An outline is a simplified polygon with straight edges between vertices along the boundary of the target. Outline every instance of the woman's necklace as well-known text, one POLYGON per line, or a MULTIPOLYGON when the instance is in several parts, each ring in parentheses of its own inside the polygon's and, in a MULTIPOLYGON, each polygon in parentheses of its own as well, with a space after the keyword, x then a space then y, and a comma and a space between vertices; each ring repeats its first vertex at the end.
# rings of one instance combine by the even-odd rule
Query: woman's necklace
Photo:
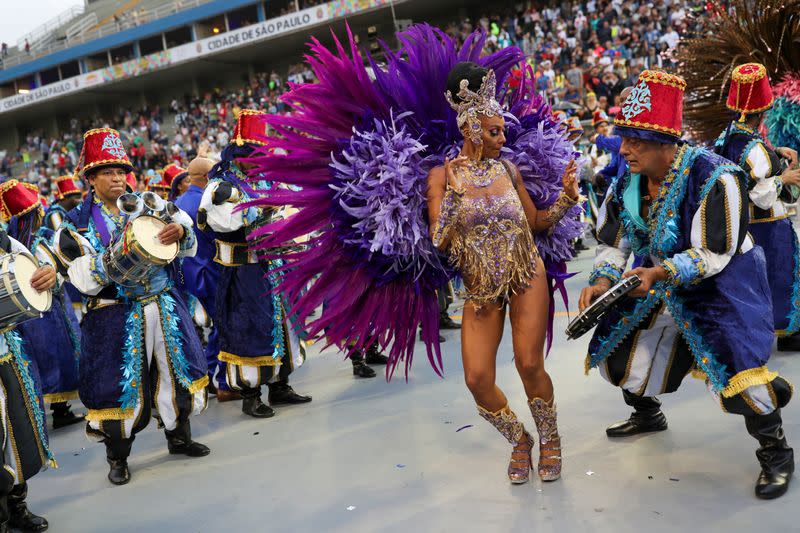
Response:
POLYGON ((489 186, 495 181, 497 174, 494 170, 494 160, 490 159, 482 159, 475 161, 470 161, 464 169, 463 178, 467 185, 478 188, 484 188, 489 186))

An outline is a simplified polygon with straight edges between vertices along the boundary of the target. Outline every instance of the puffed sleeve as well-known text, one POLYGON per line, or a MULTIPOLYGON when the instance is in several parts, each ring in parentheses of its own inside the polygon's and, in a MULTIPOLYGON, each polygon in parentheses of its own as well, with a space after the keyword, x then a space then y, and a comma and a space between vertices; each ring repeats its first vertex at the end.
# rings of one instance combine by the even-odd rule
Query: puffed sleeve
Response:
POLYGON ((184 211, 179 209, 177 213, 173 216, 173 220, 184 228, 184 236, 180 242, 180 249, 177 257, 195 257, 197 250, 197 241, 194 229, 194 224, 190 216, 184 211))
POLYGON ((758 141, 748 146, 748 150, 744 158, 744 166, 754 184, 750 187, 749 198, 757 207, 766 210, 770 209, 783 193, 783 186, 780 178, 776 174, 778 169, 774 168, 774 162, 766 148, 762 142, 758 141))
POLYGON ((72 229, 62 226, 55 235, 54 242, 54 248, 59 259, 66 269, 66 276, 78 291, 89 296, 93 296, 99 293, 102 288, 112 283, 105 271, 101 253, 96 252, 87 239, 72 229))
POLYGON ((615 196, 614 192, 615 186, 611 185, 598 214, 597 227, 597 235, 598 245, 592 273, 589 280, 593 285, 597 279, 604 278, 615 284, 621 279, 631 253, 631 246, 621 219, 622 205, 615 196))
POLYGON ((726 267, 737 251, 747 229, 747 214, 746 198, 740 188, 740 182, 733 174, 725 173, 718 177, 716 181, 710 188, 693 217, 690 236, 692 248, 677 254, 666 260, 662 264, 669 274, 669 283, 675 286, 685 286, 698 283, 703 279, 716 275, 726 267))

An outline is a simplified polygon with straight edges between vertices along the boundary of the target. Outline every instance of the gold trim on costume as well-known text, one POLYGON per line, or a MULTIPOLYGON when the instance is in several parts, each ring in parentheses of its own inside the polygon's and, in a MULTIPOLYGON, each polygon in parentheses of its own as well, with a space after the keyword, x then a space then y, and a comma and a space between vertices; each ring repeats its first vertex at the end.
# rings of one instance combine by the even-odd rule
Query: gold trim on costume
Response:
POLYGON ((93 409, 89 409, 85 419, 88 421, 95 421, 100 422, 108 420, 126 420, 133 417, 135 410, 134 408, 125 409, 117 408, 109 408, 105 409, 101 409, 97 410, 93 409))
POLYGON ((252 357, 244 357, 229 353, 229 352, 220 351, 217 358, 221 361, 239 366, 263 367, 264 366, 279 366, 281 363, 281 358, 273 358, 272 356, 252 357))
POLYGON ((206 388, 209 383, 209 377, 210 376, 206 375, 201 378, 192 382, 188 388, 189 394, 194 394, 206 388))
POLYGON ((44 394, 44 401, 47 403, 52 403, 65 402, 71 400, 75 400, 79 399, 78 390, 64 392, 48 394, 44 394))
POLYGON ((767 366, 748 369, 738 373, 729 379, 728 384, 722 392, 722 396, 726 398, 730 398, 744 391, 749 387, 766 384, 774 380, 780 374, 769 370, 767 366))

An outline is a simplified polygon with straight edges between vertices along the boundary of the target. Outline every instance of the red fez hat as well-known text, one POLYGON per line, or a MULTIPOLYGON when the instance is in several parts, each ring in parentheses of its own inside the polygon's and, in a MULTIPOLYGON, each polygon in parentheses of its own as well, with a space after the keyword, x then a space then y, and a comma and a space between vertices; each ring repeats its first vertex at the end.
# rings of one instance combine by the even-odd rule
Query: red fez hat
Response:
POLYGON ((774 99, 766 69, 763 65, 756 63, 749 63, 736 67, 733 71, 727 103, 728 108, 744 115, 763 112, 772 107, 774 99))
POLYGON ((241 109, 235 128, 234 135, 230 143, 240 146, 247 144, 264 145, 267 135, 268 126, 266 120, 267 112, 262 110, 241 109))
POLYGON ((166 166, 161 172, 163 177, 162 184, 168 189, 171 187, 173 180, 179 177, 184 174, 187 174, 187 170, 173 163, 166 166))
POLYGON ((60 201, 66 196, 73 194, 80 195, 82 191, 77 187, 72 175, 64 175, 56 178, 55 183, 56 186, 53 192, 56 200, 60 201))
POLYGON ((26 183, 22 183, 15 179, 12 179, 0 184, 0 214, 6 221, 14 216, 20 216, 28 213, 42 206, 38 192, 38 187, 32 184, 26 183))
POLYGON ((572 116, 567 119, 567 130, 568 134, 572 135, 578 133, 582 134, 584 130, 583 126, 580 120, 577 116, 572 116))
POLYGON ((76 168, 75 174, 84 174, 88 171, 93 169, 110 166, 118 166, 123 168, 129 173, 133 168, 117 131, 110 128, 100 128, 87 131, 84 135, 83 149, 76 168))
POLYGON ((609 124, 610 120, 606 113, 601 109, 599 109, 594 112, 592 121, 593 127, 597 127, 600 124, 604 123, 609 124))
POLYGON ((684 78, 661 71, 645 70, 640 75, 637 82, 623 104, 620 112, 615 119, 615 133, 620 136, 651 140, 667 144, 677 143, 682 134, 683 102, 686 85, 684 78))

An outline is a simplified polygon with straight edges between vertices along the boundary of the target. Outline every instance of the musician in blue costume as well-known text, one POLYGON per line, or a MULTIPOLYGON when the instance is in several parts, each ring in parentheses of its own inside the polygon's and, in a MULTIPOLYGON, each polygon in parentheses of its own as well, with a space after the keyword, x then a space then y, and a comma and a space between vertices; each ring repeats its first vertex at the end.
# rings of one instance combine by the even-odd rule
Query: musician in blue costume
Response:
POLYGON ((607 381, 622 388, 625 402, 636 409, 630 419, 606 429, 611 438, 668 428, 656 394, 675 392, 688 372, 703 376, 716 402, 724 411, 744 416, 747 431, 761 443, 756 454, 762 469, 754 491, 760 499, 776 498, 786 493, 794 467, 793 453, 784 436, 780 411, 790 400, 793 389, 788 382, 767 367, 773 341, 773 324, 764 253, 747 234, 748 211, 746 177, 740 168, 714 153, 680 143, 684 80, 666 72, 644 71, 616 119, 616 133, 623 138, 621 151, 631 170, 611 185, 599 217, 597 255, 589 286, 582 291, 580 305, 582 310, 621 278, 637 274, 643 282, 622 304, 602 317, 588 348, 587 369, 596 367, 607 381), (642 267, 625 272, 631 252, 644 259, 642 267))
MULTIPOLYGON (((287 317, 281 295, 272 291, 276 283, 274 270, 283 265, 278 259, 260 260, 250 248, 246 237, 251 231, 271 221, 273 211, 254 207, 237 209, 238 205, 247 202, 257 194, 248 184, 245 172, 249 165, 242 160, 253 154, 255 147, 262 145, 266 131, 265 112, 245 109, 239 115, 231 144, 223 150, 221 161, 211 170, 209 183, 203 192, 197 218, 199 228, 213 231, 216 248, 214 261, 222 266, 216 297, 214 318, 219 332, 219 360, 226 364, 226 380, 229 387, 240 392, 243 398, 242 411, 249 416, 267 418, 274 416, 274 410, 261 401, 261 386, 267 384, 269 388, 268 402, 273 405, 308 403, 313 398, 296 393, 289 384, 289 376, 304 360, 304 351, 295 327, 287 317)), ((261 182, 257 187, 264 192, 272 186, 269 182, 261 182)))
MULTIPOLYGON (((78 368, 80 353, 80 335, 71 305, 63 290, 63 285, 59 284, 53 291, 51 308, 39 319, 28 321, 19 325, 18 330, 25 344, 26 351, 37 368, 45 401, 51 406, 53 417, 53 427, 56 429, 80 422, 84 418, 73 413, 68 400, 78 399, 78 368)), ((57 260, 49 244, 54 234, 50 229, 42 224, 44 213, 36 185, 10 180, 0 185, 0 208, 4 217, 10 218, 8 231, 9 235, 19 241, 42 263, 57 268, 57 260)))
MULTIPOLYGON (((45 531, 48 527, 47 520, 30 512, 27 508, 27 480, 46 468, 56 464, 49 447, 44 407, 39 377, 34 363, 17 327, 3 329, 0 333, 0 411, 3 415, 0 419, 0 443, 2 447, 0 460, 0 532, 6 532, 12 528, 23 531, 45 531)), ((39 292, 55 288, 57 278, 55 269, 49 265, 42 265, 28 282, 39 292)), ((11 253, 29 253, 25 246, 10 237, 4 230, 0 230, 0 255, 11 253)))
MULTIPOLYGON (((212 160, 202 157, 198 157, 188 164, 188 188, 185 193, 179 196, 175 202, 177 206, 191 217, 195 225, 198 248, 194 257, 186 258, 182 264, 183 274, 183 287, 186 292, 196 298, 210 316, 215 312, 217 288, 222 267, 214 261, 216 250, 215 240, 212 233, 199 230, 196 225, 197 216, 204 190, 209 181, 208 174, 215 164, 212 160)), ((231 391, 226 382, 226 365, 218 359, 219 351, 218 330, 216 324, 212 319, 207 345, 205 350, 209 376, 219 402, 242 399, 237 392, 231 391)))
POLYGON ((66 217, 67 213, 76 207, 82 201, 82 190, 76 185, 72 175, 66 175, 58 177, 54 181, 53 193, 55 201, 46 209, 42 225, 54 232, 58 230, 61 223, 66 217))
MULTIPOLYGON (((116 202, 126 189, 126 174, 132 168, 117 131, 105 128, 90 130, 84 136, 84 147, 78 168, 92 188, 85 200, 70 212, 55 237, 55 248, 70 280, 84 296, 87 312, 81 324, 82 334, 79 395, 88 410, 87 437, 105 443, 110 468, 108 478, 115 485, 125 484, 131 479, 127 461, 135 435, 146 427, 155 410, 164 425, 169 453, 198 457, 207 455, 210 449, 192 440, 189 416, 203 411, 206 406, 206 387, 208 380, 201 346, 185 304, 173 287, 177 265, 154 268, 146 280, 132 284, 119 284, 112 280, 106 268, 108 248, 122 234, 128 217, 120 212, 116 202)), ((178 258, 195 254, 196 242, 191 221, 185 213, 178 212, 156 237, 163 244, 179 243, 178 258)))
POLYGON ((765 113, 773 106, 774 98, 765 66, 750 62, 734 69, 727 103, 728 108, 741 116, 732 122, 716 141, 716 152, 738 164, 748 175, 750 222, 749 230, 756 243, 763 248, 766 257, 768 278, 773 306, 773 314, 779 351, 800 351, 800 244, 784 203, 795 203, 800 193, 800 171, 797 167, 797 153, 789 148, 771 149, 757 132, 765 113), (793 164, 784 169, 781 164, 781 156, 793 164))

